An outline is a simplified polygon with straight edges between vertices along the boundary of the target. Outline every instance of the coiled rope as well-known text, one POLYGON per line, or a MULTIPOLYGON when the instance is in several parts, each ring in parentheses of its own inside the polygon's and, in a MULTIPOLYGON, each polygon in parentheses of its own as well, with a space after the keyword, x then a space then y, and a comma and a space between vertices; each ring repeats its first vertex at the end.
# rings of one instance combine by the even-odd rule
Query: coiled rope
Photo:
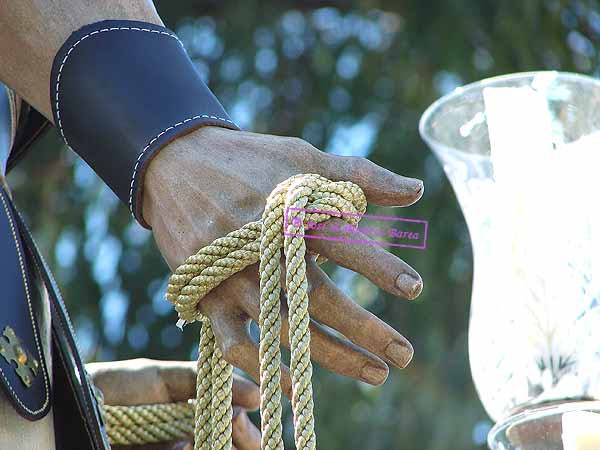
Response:
MULTIPOLYGON (((170 278, 167 290, 167 300, 173 303, 181 319, 188 323, 198 321, 202 322, 197 370, 197 394, 193 426, 196 450, 229 450, 232 446, 232 393, 233 367, 225 361, 216 341, 209 318, 200 314, 198 306, 200 300, 227 278, 259 261, 260 287, 260 405, 262 450, 283 450, 281 415, 280 293, 281 251, 285 253, 290 348, 291 354, 292 403, 295 442, 297 450, 314 450, 316 446, 313 410, 312 374, 306 269, 305 225, 311 221, 317 224, 333 217, 339 217, 355 227, 366 209, 366 199, 360 186, 346 181, 334 182, 315 174, 300 174, 292 177, 277 185, 268 198, 261 220, 249 223, 204 247, 185 261, 170 278)), ((184 403, 127 407, 104 406, 110 443, 135 444, 155 442, 189 436, 192 428, 191 419, 192 402, 184 403)))

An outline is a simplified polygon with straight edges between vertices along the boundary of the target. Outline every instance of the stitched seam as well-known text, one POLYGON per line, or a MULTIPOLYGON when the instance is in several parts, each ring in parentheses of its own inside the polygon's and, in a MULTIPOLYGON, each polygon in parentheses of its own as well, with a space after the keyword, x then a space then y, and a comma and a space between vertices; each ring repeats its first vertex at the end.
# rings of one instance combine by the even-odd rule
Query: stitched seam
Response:
POLYGON ((149 142, 143 149, 139 155, 134 166, 130 184, 129 199, 128 203, 130 210, 135 219, 135 215, 133 209, 133 192, 137 170, 143 156, 153 143, 166 133, 190 121, 204 118, 224 121, 234 125, 236 124, 232 120, 210 115, 203 114, 201 115, 197 115, 188 118, 182 121, 178 122, 162 131, 153 138, 149 142))
POLYGON ((30 300, 30 296, 24 266, 22 254, 19 248, 15 230, 11 216, 5 200, 3 194, 0 194, 0 199, 6 212, 15 245, 18 255, 21 273, 23 278, 28 307, 31 320, 31 324, 38 355, 42 369, 42 373, 44 381, 45 391, 45 400, 41 408, 34 411, 28 408, 20 399, 13 389, 8 379, 0 367, 0 374, 6 382, 11 392, 21 406, 31 414, 37 414, 47 407, 49 400, 49 392, 45 361, 43 360, 43 356, 34 324, 35 322, 30 300))
POLYGON ((104 32, 117 31, 133 31, 154 33, 168 36, 176 40, 183 48, 183 44, 181 41, 176 35, 163 31, 146 28, 130 27, 111 27, 109 28, 105 28, 88 33, 75 42, 69 49, 63 59, 59 68, 57 75, 55 99, 55 104, 57 120, 57 125, 61 135, 67 145, 69 145, 63 130, 60 115, 59 96, 60 86, 60 82, 62 71, 71 53, 81 42, 90 37, 104 32))

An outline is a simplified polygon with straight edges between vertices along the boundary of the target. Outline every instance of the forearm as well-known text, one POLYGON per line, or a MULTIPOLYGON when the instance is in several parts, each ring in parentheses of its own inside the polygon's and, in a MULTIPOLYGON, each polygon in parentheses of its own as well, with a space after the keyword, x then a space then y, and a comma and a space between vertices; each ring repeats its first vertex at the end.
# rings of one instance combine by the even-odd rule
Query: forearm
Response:
POLYGON ((19 0, 0 2, 0 80, 10 87, 21 97, 52 121, 52 115, 50 101, 50 75, 53 61, 56 53, 71 33, 87 24, 107 19, 123 19, 143 21, 163 25, 151 0, 116 0, 104 1, 86 0, 19 0))

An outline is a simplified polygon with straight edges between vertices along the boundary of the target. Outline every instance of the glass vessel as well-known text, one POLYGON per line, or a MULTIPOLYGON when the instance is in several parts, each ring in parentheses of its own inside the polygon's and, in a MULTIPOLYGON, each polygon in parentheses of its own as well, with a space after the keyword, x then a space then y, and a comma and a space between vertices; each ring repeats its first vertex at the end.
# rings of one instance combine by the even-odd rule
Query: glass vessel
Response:
POLYGON ((600 398, 600 82, 587 76, 557 72, 532 72, 514 74, 488 79, 459 88, 430 106, 421 119, 419 132, 442 164, 455 192, 466 219, 472 241, 474 270, 469 331, 469 358, 474 383, 485 409, 497 423, 487 439, 491 449, 553 450, 589 448, 572 446, 566 435, 585 438, 590 428, 595 428, 597 440, 592 448, 600 450, 600 414, 600 403, 592 401, 600 398), (583 429, 574 429, 572 423, 582 423, 583 429))

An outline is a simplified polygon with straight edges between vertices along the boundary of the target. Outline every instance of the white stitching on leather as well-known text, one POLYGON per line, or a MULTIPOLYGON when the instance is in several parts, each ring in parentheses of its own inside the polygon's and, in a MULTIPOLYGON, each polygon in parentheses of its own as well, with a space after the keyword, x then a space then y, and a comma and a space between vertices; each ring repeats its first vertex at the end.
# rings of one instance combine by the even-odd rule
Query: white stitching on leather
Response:
POLYGON ((44 355, 40 348, 40 346, 36 330, 34 325, 35 321, 31 304, 30 295, 23 261, 23 257, 19 248, 13 221, 5 200, 4 195, 0 193, 0 199, 6 212, 7 217, 11 230, 18 256, 20 268, 24 283, 28 307, 36 346, 38 353, 38 358, 40 359, 41 371, 43 376, 45 388, 45 401, 40 409, 33 411, 28 408, 20 399, 13 389, 8 379, 0 367, 0 374, 4 379, 9 389, 20 405, 31 414, 35 415, 42 411, 47 405, 49 401, 49 392, 47 375, 46 370, 46 364, 44 360, 44 355))
MULTIPOLYGON (((55 103, 57 122, 57 126, 61 135, 67 146, 70 146, 63 129, 60 114, 59 96, 60 88, 60 82, 62 71, 71 53, 77 45, 89 37, 103 32, 129 30, 127 31, 134 31, 147 32, 165 35, 177 40, 182 47, 184 47, 183 43, 176 35, 162 31, 135 27, 112 27, 98 30, 88 33, 77 41, 70 47, 62 61, 57 74, 55 99, 55 103)), ((129 208, 135 220, 135 215, 133 209, 133 189, 138 166, 142 157, 151 145, 159 138, 167 132, 183 124, 196 119, 204 118, 223 121, 231 124, 235 126, 235 124, 232 120, 211 115, 202 114, 194 116, 165 129, 150 141, 137 158, 132 175, 129 196, 129 208)))
POLYGON ((69 145, 63 130, 60 115, 59 96, 60 80, 63 68, 71 53, 77 45, 89 37, 100 33, 112 31, 133 31, 154 33, 168 36, 178 41, 183 48, 183 44, 177 36, 173 34, 164 31, 148 29, 149 28, 125 27, 112 27, 110 28, 105 28, 88 33, 78 40, 70 47, 62 61, 57 74, 55 100, 55 104, 57 120, 57 125, 61 135, 67 145, 69 145))
POLYGON ((139 164, 142 158, 145 153, 156 140, 158 140, 161 136, 175 128, 180 126, 190 121, 203 118, 225 121, 233 125, 236 125, 233 121, 228 119, 214 116, 210 115, 203 114, 190 117, 167 128, 154 137, 143 149, 139 155, 136 161, 133 171, 130 184, 129 199, 129 208, 135 220, 135 215, 133 209, 133 193, 135 178, 139 164))

